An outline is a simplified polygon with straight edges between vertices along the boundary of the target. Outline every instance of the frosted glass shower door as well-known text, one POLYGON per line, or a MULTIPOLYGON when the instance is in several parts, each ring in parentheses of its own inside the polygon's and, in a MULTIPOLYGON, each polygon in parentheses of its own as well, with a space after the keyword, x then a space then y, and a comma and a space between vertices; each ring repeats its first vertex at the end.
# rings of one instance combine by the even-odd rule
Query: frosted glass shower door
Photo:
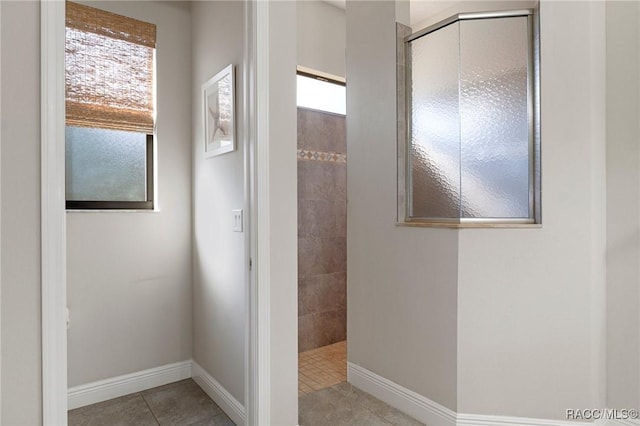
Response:
POLYGON ((531 223, 536 221, 539 187, 539 138, 537 92, 539 87, 535 56, 538 50, 535 46, 533 11, 516 11, 457 15, 407 38, 407 57, 409 62, 407 80, 409 137, 406 162, 407 219, 411 221, 454 222, 511 221, 515 223, 531 223))
POLYGON ((530 147, 528 117, 528 36, 526 16, 506 18, 462 21, 460 29, 460 67, 461 213, 463 218, 520 218, 529 216, 530 147))
POLYGON ((414 41, 411 46, 411 73, 413 78, 409 79, 411 86, 411 121, 412 125, 410 151, 410 204, 409 208, 410 216, 438 218, 458 218, 460 209, 460 122, 459 99, 459 23, 454 23, 442 29, 426 35, 414 41))

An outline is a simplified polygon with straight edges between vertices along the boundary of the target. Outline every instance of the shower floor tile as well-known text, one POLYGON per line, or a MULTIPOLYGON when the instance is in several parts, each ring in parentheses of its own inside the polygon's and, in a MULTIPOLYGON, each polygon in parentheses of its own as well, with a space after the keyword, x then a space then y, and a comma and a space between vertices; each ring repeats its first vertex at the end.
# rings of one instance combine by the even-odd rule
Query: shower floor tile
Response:
POLYGON ((346 360, 347 342, 343 341, 334 344, 299 353, 299 395, 303 395, 341 383, 346 381, 346 360))

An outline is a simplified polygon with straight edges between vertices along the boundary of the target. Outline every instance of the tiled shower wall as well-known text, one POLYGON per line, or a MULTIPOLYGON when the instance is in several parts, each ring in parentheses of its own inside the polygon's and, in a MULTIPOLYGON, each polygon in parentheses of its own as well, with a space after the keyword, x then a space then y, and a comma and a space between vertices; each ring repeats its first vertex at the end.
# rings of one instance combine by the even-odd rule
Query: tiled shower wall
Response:
POLYGON ((346 116, 298 108, 298 310, 299 332, 298 348, 300 352, 346 340, 346 145, 346 116))

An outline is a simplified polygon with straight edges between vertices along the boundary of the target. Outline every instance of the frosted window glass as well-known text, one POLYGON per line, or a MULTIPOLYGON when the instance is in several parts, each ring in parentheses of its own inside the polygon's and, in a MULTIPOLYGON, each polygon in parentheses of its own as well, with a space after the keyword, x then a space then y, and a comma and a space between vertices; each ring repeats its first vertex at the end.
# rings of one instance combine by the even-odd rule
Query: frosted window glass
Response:
POLYGON ((346 87, 339 84, 323 81, 301 75, 297 75, 297 106, 306 108, 346 115, 346 87))
POLYGON ((66 199, 76 201, 146 201, 146 166, 147 162, 146 143, 147 135, 143 133, 66 126, 66 199))
POLYGON ((460 88, 461 170, 461 209, 463 218, 529 218, 529 174, 528 73, 528 37, 526 16, 496 19, 460 21, 460 88))
POLYGON ((411 62, 411 123, 409 209, 409 217, 458 218, 460 209, 460 133, 458 73, 459 23, 455 23, 411 42, 411 62))

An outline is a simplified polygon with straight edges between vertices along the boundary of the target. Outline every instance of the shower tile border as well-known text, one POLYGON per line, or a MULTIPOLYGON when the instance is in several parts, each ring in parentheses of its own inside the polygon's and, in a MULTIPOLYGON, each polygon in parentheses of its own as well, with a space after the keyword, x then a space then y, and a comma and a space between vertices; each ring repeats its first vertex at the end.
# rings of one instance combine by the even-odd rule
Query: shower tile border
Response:
POLYGON ((317 161, 338 163, 342 163, 346 164, 347 161, 345 153, 322 151, 307 150, 303 149, 297 149, 297 156, 298 160, 311 161, 317 161))

